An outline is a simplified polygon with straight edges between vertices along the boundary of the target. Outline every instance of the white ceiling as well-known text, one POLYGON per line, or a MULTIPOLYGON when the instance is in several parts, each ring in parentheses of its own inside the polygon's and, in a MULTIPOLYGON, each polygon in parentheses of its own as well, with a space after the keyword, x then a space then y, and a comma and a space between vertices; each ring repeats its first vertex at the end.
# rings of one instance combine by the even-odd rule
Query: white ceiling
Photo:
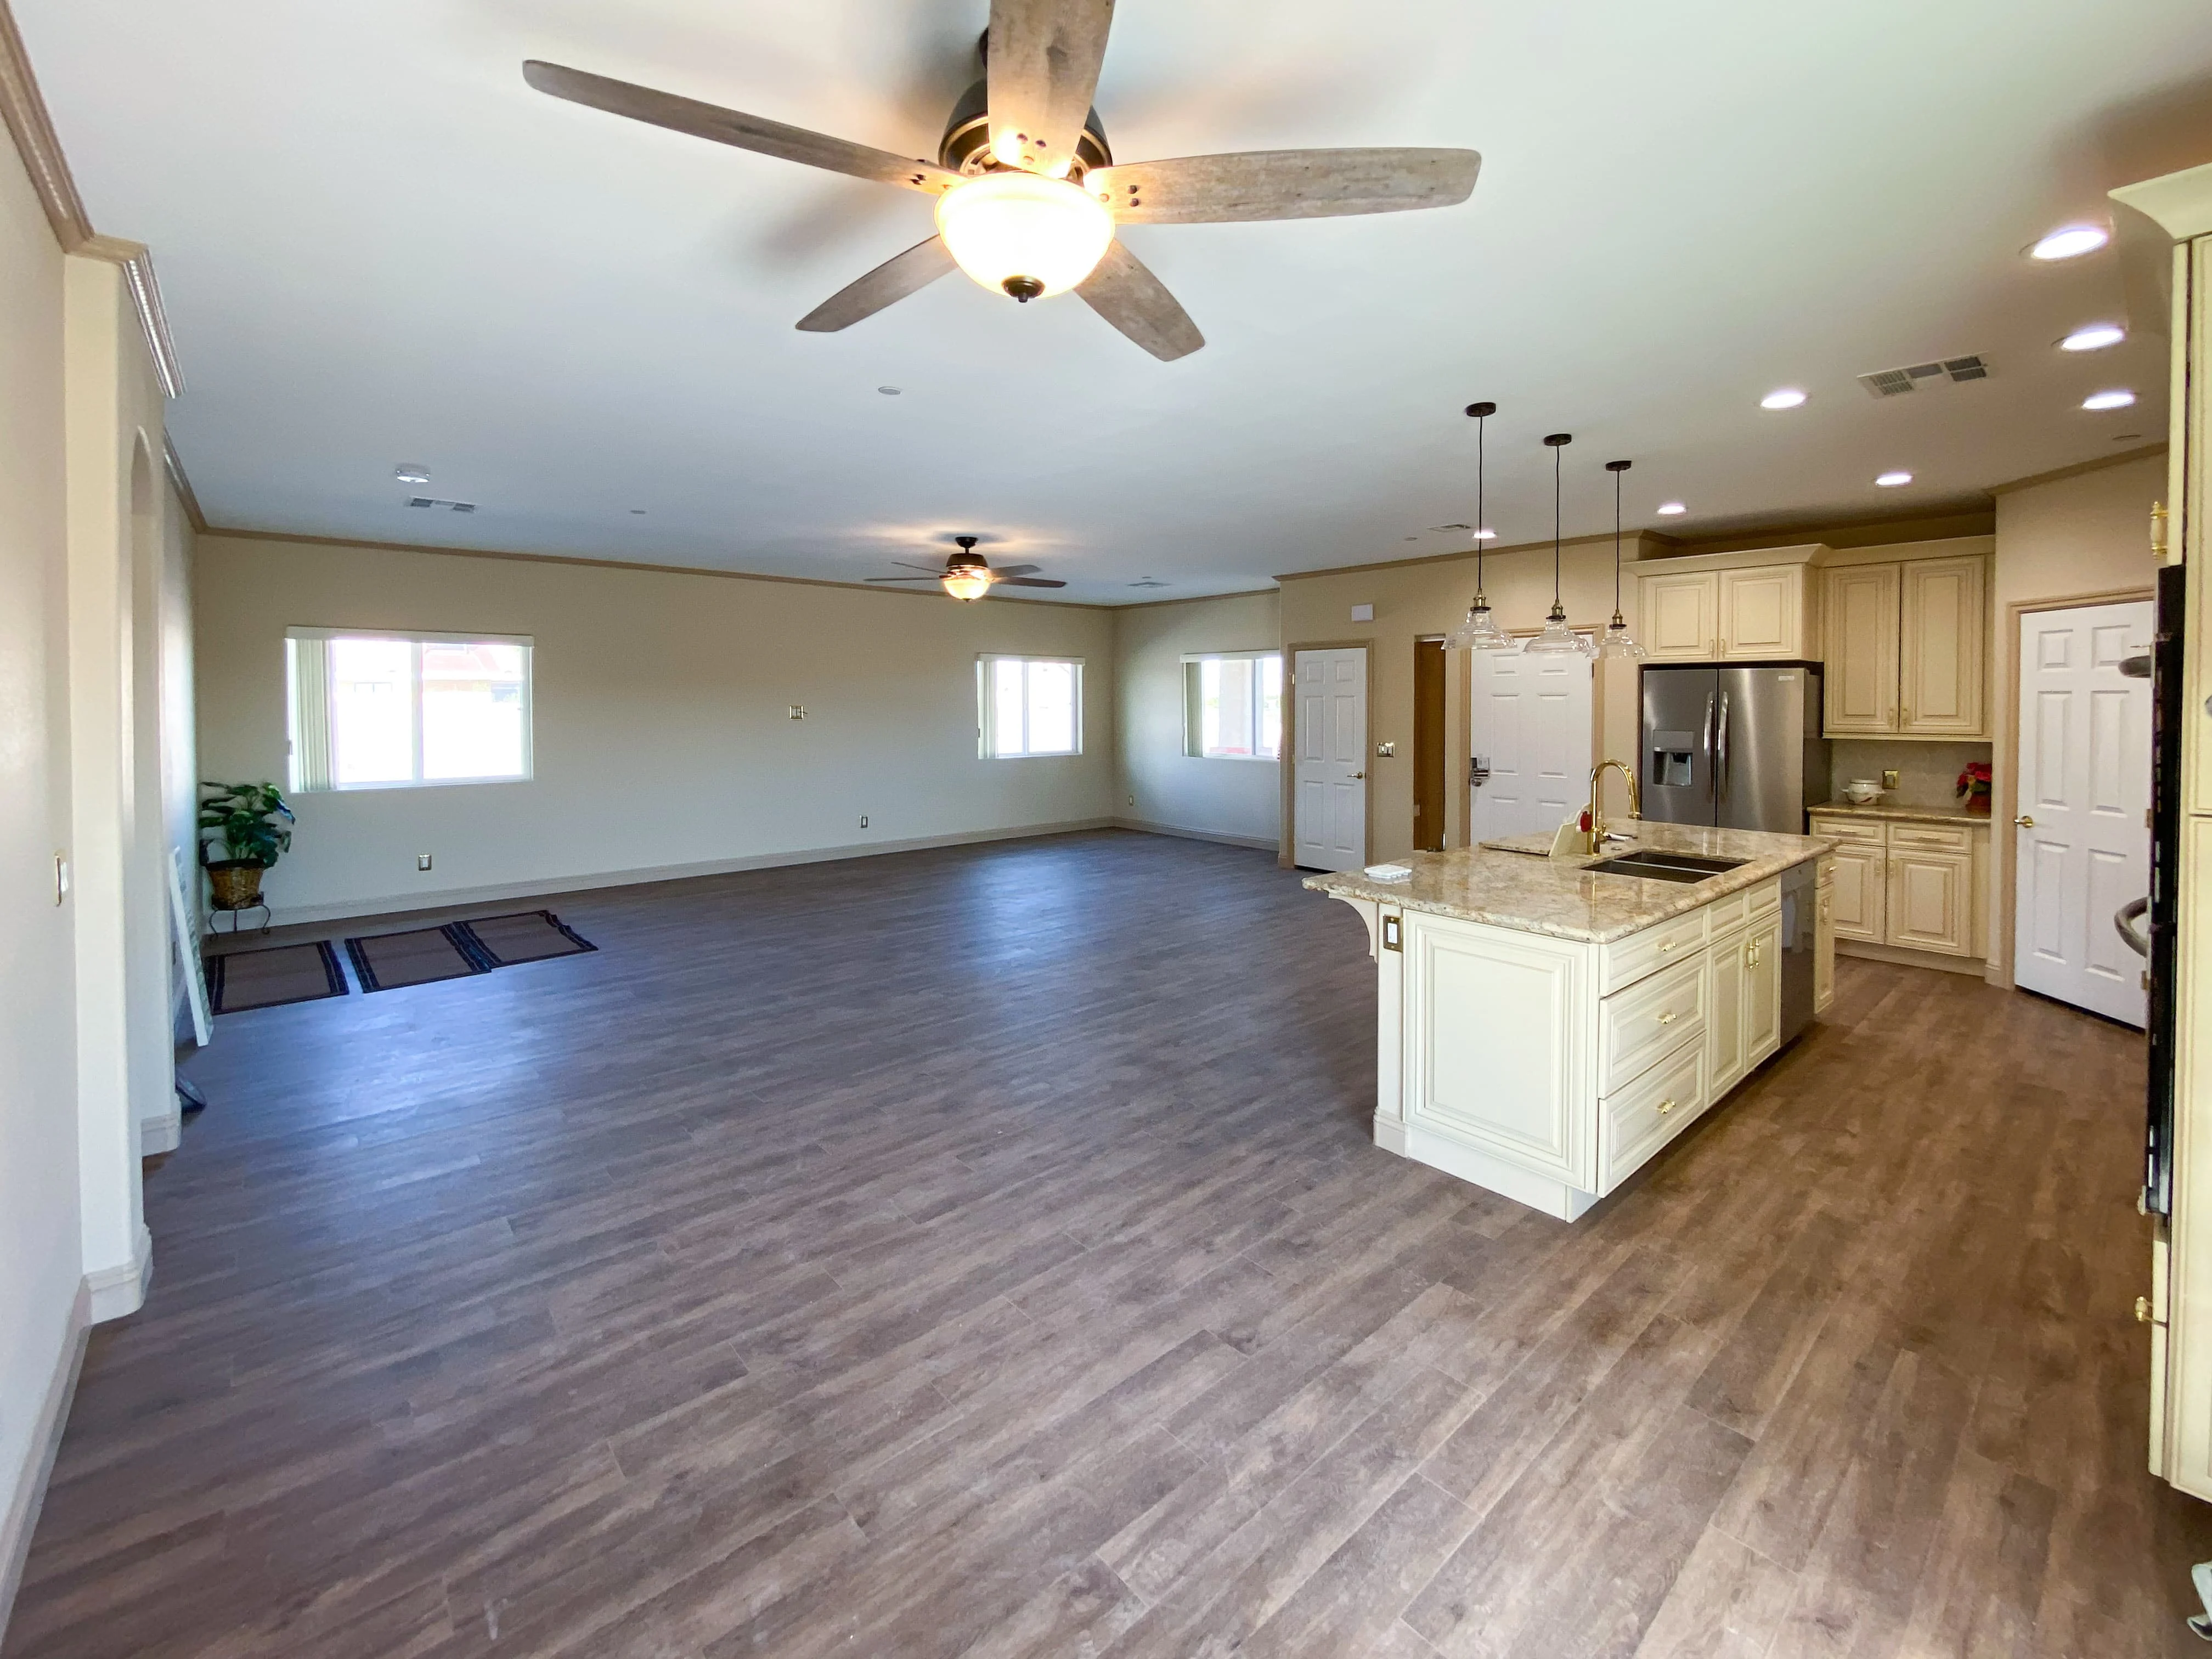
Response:
POLYGON ((1549 431, 1566 429, 1569 533, 1611 527, 1607 458, 1630 456, 1629 521, 1691 536, 1739 523, 1954 506, 1992 483, 2111 453, 2163 435, 2161 318, 2116 350, 2066 359, 2051 342, 2125 307, 2117 253, 2039 267, 2018 250, 2061 222, 2109 218, 2108 186, 2212 156, 2212 8, 2200 0, 1865 0, 1824 8, 1753 0, 1122 0, 1097 105, 1122 160, 1256 148, 1396 143, 1474 147, 1486 164, 1471 202, 1437 212, 1267 225, 1137 226, 1124 233, 1206 332, 1206 350, 1161 365, 1069 298, 1021 308, 956 276, 842 335, 800 335, 793 322, 857 274, 930 233, 930 200, 625 122, 530 92, 519 65, 539 56, 916 155, 933 155, 944 115, 969 79, 986 0, 13 0, 94 224, 153 246, 187 380, 172 431, 208 517, 225 526, 858 579, 966 530, 1072 582, 1066 597, 1113 603, 1263 586, 1273 574, 1449 550, 1466 538, 1424 532, 1472 512, 1470 398, 1493 398, 1490 517, 1509 543, 1549 533, 1549 431), (1876 404, 1856 374, 1974 351, 1994 377, 1876 404), (479 503, 473 518, 404 507, 398 461, 427 463, 432 495, 479 503), (2144 394, 2133 411, 2083 414, 2081 397, 2111 384, 2144 394), (1814 395, 1794 414, 1762 412, 1757 398, 1786 383, 1814 395), (1918 475, 1904 491, 1871 486, 1891 466, 1918 475))

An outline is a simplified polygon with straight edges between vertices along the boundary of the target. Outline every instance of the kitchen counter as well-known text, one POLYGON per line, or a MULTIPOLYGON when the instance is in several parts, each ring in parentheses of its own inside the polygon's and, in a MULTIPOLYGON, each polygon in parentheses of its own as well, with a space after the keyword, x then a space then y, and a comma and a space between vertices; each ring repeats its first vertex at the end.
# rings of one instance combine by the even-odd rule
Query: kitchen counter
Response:
POLYGON ((1408 880, 1383 882, 1355 871, 1308 877, 1304 886, 1334 897, 1367 901, 1577 942, 1603 944, 1617 940, 1771 879, 1784 870, 1832 850, 1837 843, 1826 838, 1630 820, 1620 826, 1632 839, 1609 842, 1604 854, 1557 860, 1547 857, 1552 836, 1535 835, 1442 853, 1414 854, 1407 860, 1414 872, 1408 880), (1585 866, 1640 848, 1747 860, 1738 867, 1692 884, 1586 872, 1585 866))
POLYGON ((1910 806, 1878 804, 1862 805, 1839 799, 1809 808, 1814 814, 1859 817, 1887 821, 1989 825, 1992 817, 1990 812, 1970 812, 1961 806, 1910 806))

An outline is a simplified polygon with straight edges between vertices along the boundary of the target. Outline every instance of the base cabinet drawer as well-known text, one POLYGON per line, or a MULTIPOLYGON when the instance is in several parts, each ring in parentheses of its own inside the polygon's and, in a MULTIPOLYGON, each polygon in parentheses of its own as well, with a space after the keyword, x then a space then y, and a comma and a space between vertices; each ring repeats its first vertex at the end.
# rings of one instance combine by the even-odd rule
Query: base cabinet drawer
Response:
POLYGON ((1607 996, 1646 975, 1701 953, 1707 937, 1708 916, 1703 908, 1602 946, 1600 994, 1607 996))
POLYGON ((1706 977, 1703 957, 1694 956, 1604 1000, 1600 1006, 1600 1092, 1609 1094, 1630 1081, 1664 1054, 1695 1033, 1701 1037, 1705 1030, 1706 977))
POLYGON ((1705 1044, 1697 1040, 1674 1053, 1623 1090, 1605 1099, 1601 1139, 1603 1163, 1601 1191, 1607 1191, 1645 1162, 1701 1112, 1708 1101, 1705 1044))

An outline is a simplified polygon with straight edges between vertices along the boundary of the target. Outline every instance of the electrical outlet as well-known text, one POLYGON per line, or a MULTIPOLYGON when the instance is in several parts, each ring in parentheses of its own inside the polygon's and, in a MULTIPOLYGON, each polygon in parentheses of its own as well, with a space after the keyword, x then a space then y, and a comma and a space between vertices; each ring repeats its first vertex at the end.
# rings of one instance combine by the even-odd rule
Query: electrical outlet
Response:
POLYGON ((802 705, 789 705, 788 718, 793 720, 803 720, 806 716, 806 708, 802 705))
POLYGON ((1133 793, 1127 796, 1127 803, 1129 806, 1133 807, 1136 805, 1136 799, 1133 793))
POLYGON ((433 855, 428 852, 417 854, 417 872, 428 872, 433 869, 433 855))
POLYGON ((862 813, 860 817, 859 823, 860 828, 864 830, 868 828, 870 822, 869 816, 862 813))
POLYGON ((1900 786, 1900 772, 1895 769, 1887 769, 1881 773, 1882 786, 1885 790, 1897 790, 1900 786))

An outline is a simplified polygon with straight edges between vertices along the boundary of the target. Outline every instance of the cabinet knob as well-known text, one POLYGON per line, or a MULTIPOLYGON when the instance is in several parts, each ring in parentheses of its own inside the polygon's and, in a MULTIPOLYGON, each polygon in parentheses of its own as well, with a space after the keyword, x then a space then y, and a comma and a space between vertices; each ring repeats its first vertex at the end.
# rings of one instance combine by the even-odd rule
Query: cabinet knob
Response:
POLYGON ((2014 817, 2014 822, 2017 827, 2030 829, 2034 828, 2034 821, 2032 816, 2024 814, 2014 817))
POLYGON ((1658 1023, 1662 1025, 1669 1024, 1674 1021, 1677 1016, 1673 1011, 1658 1015, 1658 1023))
POLYGON ((2135 1316, 2138 1322, 2147 1323, 2153 1322, 2152 1310, 2150 1302, 2147 1297, 2139 1296, 2136 1300, 2134 1305, 2135 1316))
POLYGON ((1658 1114, 1663 1115, 1671 1111, 1676 1104, 1675 1100, 1670 1097, 1657 1103, 1656 1109, 1658 1114))

